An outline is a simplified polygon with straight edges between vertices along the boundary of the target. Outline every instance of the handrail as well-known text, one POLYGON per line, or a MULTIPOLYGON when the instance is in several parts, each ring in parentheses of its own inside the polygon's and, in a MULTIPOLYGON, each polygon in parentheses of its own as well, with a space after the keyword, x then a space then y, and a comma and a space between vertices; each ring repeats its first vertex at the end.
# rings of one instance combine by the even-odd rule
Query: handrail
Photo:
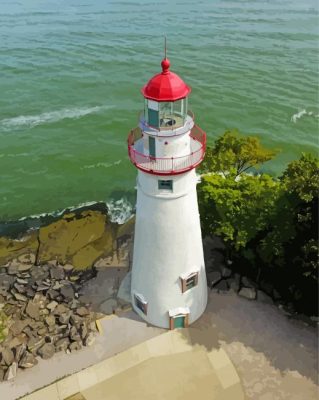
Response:
POLYGON ((142 138, 143 134, 142 130, 138 127, 132 130, 131 131, 128 137, 128 150, 129 156, 133 164, 138 168, 144 171, 161 175, 178 174, 194 168, 201 163, 205 155, 206 143, 206 133, 195 124, 190 133, 190 137, 195 141, 200 142, 200 147, 195 151, 185 156, 173 157, 153 157, 137 151, 134 146, 137 141, 142 138))

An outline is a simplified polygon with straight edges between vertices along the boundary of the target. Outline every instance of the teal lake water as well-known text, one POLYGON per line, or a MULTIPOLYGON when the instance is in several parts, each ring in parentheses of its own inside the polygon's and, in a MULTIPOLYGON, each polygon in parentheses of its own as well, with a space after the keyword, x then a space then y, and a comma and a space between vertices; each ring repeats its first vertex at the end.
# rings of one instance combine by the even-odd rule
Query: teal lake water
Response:
POLYGON ((289 161, 300 156, 301 151, 318 152, 318 37, 318 4, 316 0, 198 0, 166 1, 48 0, 8 1, 0 0, 0 220, 15 219, 27 215, 49 212, 88 201, 118 199, 130 196, 134 191, 136 171, 128 160, 126 140, 129 130, 137 125, 138 112, 144 107, 140 88, 154 74, 160 71, 160 64, 163 54, 163 35, 168 36, 168 55, 171 61, 171 69, 179 74, 193 89, 190 100, 190 108, 194 111, 197 123, 206 131, 211 142, 227 128, 237 128, 246 134, 257 134, 265 145, 280 149, 281 153, 264 168, 274 174, 279 174, 289 161))

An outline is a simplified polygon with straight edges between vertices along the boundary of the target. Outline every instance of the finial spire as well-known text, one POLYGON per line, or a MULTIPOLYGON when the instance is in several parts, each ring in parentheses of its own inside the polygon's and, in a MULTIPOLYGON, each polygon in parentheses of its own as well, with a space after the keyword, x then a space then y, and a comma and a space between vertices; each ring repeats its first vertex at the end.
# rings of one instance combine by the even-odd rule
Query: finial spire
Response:
POLYGON ((165 39, 164 42, 164 49, 165 55, 164 59, 167 59, 167 39, 165 35, 164 38, 165 39))

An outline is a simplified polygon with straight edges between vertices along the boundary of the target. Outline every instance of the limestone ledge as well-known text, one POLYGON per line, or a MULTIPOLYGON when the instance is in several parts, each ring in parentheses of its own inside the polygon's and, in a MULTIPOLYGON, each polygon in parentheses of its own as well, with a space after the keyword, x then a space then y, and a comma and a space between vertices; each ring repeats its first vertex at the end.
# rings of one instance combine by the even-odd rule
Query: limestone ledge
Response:
POLYGON ((32 256, 36 265, 44 264, 49 261, 54 260, 63 265, 69 263, 73 265, 76 269, 86 269, 92 267, 96 261, 101 258, 110 256, 117 252, 120 244, 133 234, 134 226, 134 218, 132 218, 122 225, 111 222, 105 205, 101 206, 101 203, 97 203, 96 206, 84 207, 72 211, 67 210, 61 215, 55 218, 50 217, 46 220, 40 222, 41 226, 35 229, 25 229, 25 223, 22 232, 17 232, 16 225, 14 234, 7 228, 8 233, 0 237, 0 264, 4 264, 14 259, 32 256), (49 223, 45 223, 48 219, 52 219, 49 223))

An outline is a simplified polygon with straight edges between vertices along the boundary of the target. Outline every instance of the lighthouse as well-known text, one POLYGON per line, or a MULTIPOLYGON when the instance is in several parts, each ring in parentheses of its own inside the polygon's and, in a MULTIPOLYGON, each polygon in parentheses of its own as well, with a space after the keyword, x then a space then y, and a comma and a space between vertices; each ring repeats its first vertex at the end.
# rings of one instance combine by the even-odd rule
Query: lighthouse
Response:
POLYGON ((195 168, 203 161, 206 145, 206 133, 195 124, 194 116, 188 108, 188 99, 191 89, 179 76, 170 70, 170 62, 165 56, 161 64, 162 71, 151 78, 141 90, 144 100, 144 111, 140 114, 139 125, 128 134, 128 151, 130 159, 138 171, 135 233, 131 279, 131 299, 134 310, 147 322, 156 326, 170 329, 186 327, 200 317, 204 311, 207 303, 207 287, 196 189, 197 179, 195 168))

